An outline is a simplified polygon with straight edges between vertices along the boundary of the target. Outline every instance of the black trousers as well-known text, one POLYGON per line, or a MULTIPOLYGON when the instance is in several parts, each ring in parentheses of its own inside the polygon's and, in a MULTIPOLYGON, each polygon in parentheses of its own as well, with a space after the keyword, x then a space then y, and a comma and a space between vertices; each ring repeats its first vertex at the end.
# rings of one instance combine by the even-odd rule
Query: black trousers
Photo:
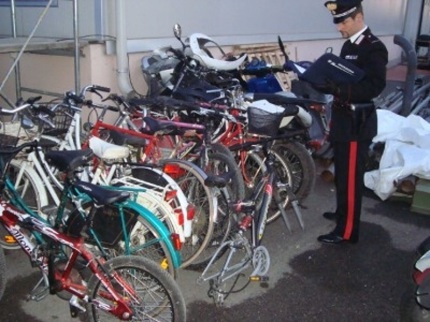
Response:
POLYGON ((359 228, 362 202, 362 198, 364 187, 364 181, 365 165, 371 140, 366 141, 332 142, 334 153, 335 176, 336 198, 338 219, 334 233, 342 237, 347 240, 358 241, 359 237, 359 228))

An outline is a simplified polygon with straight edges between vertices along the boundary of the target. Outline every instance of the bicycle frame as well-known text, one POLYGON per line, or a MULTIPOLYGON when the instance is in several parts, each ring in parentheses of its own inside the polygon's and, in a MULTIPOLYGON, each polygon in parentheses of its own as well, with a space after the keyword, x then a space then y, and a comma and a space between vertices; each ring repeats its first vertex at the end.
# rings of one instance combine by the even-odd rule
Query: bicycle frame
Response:
POLYGON ((235 212, 239 213, 243 211, 245 215, 238 224, 238 228, 239 242, 247 241, 243 244, 238 244, 237 235, 231 240, 224 242, 218 249, 199 278, 200 283, 216 279, 216 284, 221 285, 229 279, 237 275, 248 268, 252 264, 251 260, 255 249, 260 246, 263 238, 266 226, 268 210, 273 196, 274 189, 273 184, 276 176, 275 172, 271 172, 263 176, 262 180, 257 185, 253 191, 252 195, 245 201, 235 205, 235 212), (205 276, 224 248, 231 249, 220 271, 209 276, 205 276), (245 256, 237 263, 229 266, 236 251, 244 247, 246 252, 245 256), (251 242, 249 243, 243 235, 250 227, 251 230, 251 242), (261 198, 261 203, 259 209, 255 209, 256 201, 261 198))
MULTIPOLYGON (((243 201, 232 206, 236 214, 245 214, 237 223, 238 228, 237 232, 232 239, 221 244, 198 279, 199 283, 211 281, 211 286, 210 293, 214 298, 217 303, 222 302, 226 293, 222 289, 225 282, 233 277, 238 275, 252 265, 254 269, 250 276, 250 280, 256 281, 267 280, 265 274, 268 272, 270 264, 270 257, 266 248, 261 245, 266 226, 269 209, 273 197, 277 206, 280 211, 287 229, 291 232, 291 225, 283 206, 280 194, 278 189, 285 188, 290 199, 292 199, 293 207, 296 212, 297 218, 303 229, 303 224, 300 212, 294 205, 294 194, 288 184, 284 184, 279 181, 278 175, 274 167, 274 156, 270 152, 270 146, 273 142, 272 138, 262 141, 265 160, 265 165, 267 170, 253 191, 250 197, 243 201), (229 251, 220 269, 213 272, 215 262, 224 251, 229 251), (233 258, 235 253, 240 250, 245 250, 244 256, 234 263, 233 258), (247 239, 243 234, 250 228, 251 230, 251 240, 247 239)), ((243 147, 249 147, 252 143, 247 142, 243 147)))
MULTIPOLYGON (((37 263, 44 276, 54 276, 55 280, 55 285, 50 285, 51 292, 58 292, 64 290, 76 296, 87 303, 91 303, 101 309, 109 312, 120 318, 130 316, 134 313, 127 303, 129 301, 117 293, 105 271, 101 268, 102 260, 98 260, 89 250, 85 248, 83 238, 74 238, 63 234, 54 229, 47 223, 14 207, 3 200, 0 200, 0 221, 9 232, 18 242, 25 253, 37 263), (35 231, 55 242, 67 246, 72 250, 71 255, 64 268, 62 273, 50 271, 50 264, 43 254, 37 254, 38 248, 25 234, 21 232, 21 227, 35 231), (70 277, 73 268, 77 261, 79 256, 85 260, 91 270, 103 284, 109 293, 108 295, 113 297, 115 301, 115 307, 101 301, 93 301, 89 298, 84 285, 73 283, 70 277)), ((124 280, 117 279, 114 281, 124 284, 123 286, 131 292, 132 288, 126 285, 124 280)), ((131 297, 135 297, 135 294, 130 293, 131 297)))
MULTIPOLYGON (((32 162, 40 176, 43 180, 55 204, 59 210, 54 221, 59 225, 63 224, 65 204, 68 198, 70 198, 80 205, 84 202, 89 200, 88 196, 79 193, 68 187, 64 187, 57 179, 53 173, 52 170, 44 159, 44 154, 40 151, 31 151, 27 162, 32 162), (51 177, 61 188, 62 196, 57 195, 54 187, 50 181, 51 177)), ((130 236, 133 232, 128 232, 123 221, 124 216, 123 207, 130 209, 149 222, 156 229, 158 236, 158 240, 164 240, 173 261, 172 266, 177 269, 181 264, 180 255, 176 249, 178 247, 177 238, 180 242, 181 237, 169 231, 163 223, 151 211, 132 200, 128 200, 118 206, 121 220, 120 224, 122 229, 125 245, 125 253, 130 254, 139 250, 138 248, 132 250, 129 246, 130 236)), ((136 195, 146 189, 141 188, 138 192, 136 188, 119 188, 115 187, 114 190, 126 190, 136 195)), ((26 205, 16 193, 11 201, 20 205, 26 205)), ((92 229, 92 236, 102 251, 103 248, 94 231, 92 229)), ((41 219, 46 220, 33 211, 32 215, 41 219)), ((14 193, 13 185, 9 185, 8 191, 14 193)), ((32 165, 25 164, 20 171, 23 171, 26 166, 32 167, 32 165)), ((138 200, 135 196, 133 200, 138 200)))

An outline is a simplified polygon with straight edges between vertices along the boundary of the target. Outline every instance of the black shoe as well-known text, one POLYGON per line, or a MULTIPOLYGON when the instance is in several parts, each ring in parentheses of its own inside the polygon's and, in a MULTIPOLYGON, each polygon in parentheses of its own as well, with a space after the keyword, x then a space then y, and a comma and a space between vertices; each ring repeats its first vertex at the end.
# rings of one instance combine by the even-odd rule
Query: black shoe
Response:
POLYGON ((319 236, 317 239, 320 242, 330 244, 353 243, 355 243, 359 240, 353 239, 347 240, 340 236, 335 233, 331 233, 319 236))
POLYGON ((323 215, 323 217, 329 220, 333 220, 333 221, 337 220, 338 216, 339 215, 335 212, 324 212, 323 215))

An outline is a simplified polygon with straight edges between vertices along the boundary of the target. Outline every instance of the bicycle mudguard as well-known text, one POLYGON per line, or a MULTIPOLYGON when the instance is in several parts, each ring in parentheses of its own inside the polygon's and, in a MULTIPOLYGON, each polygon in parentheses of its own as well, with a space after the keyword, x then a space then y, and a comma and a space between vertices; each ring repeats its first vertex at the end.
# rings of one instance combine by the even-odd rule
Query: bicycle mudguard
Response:
POLYGON ((143 206, 131 200, 127 200, 124 204, 124 207, 129 208, 137 212, 141 216, 155 227, 159 233, 159 237, 165 241, 169 251, 172 255, 173 264, 175 268, 179 268, 181 264, 181 258, 180 254, 174 247, 170 237, 171 233, 163 222, 155 215, 150 211, 143 206))

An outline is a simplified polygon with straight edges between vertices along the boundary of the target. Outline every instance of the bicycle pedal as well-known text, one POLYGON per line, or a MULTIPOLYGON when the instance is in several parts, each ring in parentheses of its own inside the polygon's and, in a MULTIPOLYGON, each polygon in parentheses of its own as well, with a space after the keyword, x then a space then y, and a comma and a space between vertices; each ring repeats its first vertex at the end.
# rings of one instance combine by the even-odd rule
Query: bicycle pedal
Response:
POLYGON ((37 288, 33 289, 27 297, 26 300, 29 301, 31 300, 34 301, 38 302, 44 299, 49 293, 49 287, 45 285, 39 285, 37 288))
POLYGON ((250 276, 250 281, 257 282, 268 282, 269 280, 269 276, 260 276, 256 275, 254 276, 250 276))
POLYGON ((81 306, 77 297, 73 295, 69 302, 69 306, 71 317, 74 318, 78 317, 79 313, 84 312, 86 312, 86 309, 82 306, 81 306))

